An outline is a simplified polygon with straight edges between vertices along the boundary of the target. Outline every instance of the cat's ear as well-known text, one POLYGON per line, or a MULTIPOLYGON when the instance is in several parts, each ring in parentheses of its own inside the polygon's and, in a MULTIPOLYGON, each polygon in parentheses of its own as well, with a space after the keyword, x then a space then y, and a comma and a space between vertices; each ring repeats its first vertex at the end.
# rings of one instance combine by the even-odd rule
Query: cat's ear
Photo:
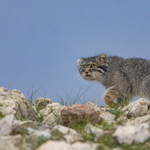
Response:
POLYGON ((78 58, 77 62, 80 63, 84 60, 82 58, 78 58))
POLYGON ((99 55, 96 59, 96 61, 101 63, 104 64, 102 63, 107 63, 108 62, 108 58, 106 54, 103 54, 99 55))

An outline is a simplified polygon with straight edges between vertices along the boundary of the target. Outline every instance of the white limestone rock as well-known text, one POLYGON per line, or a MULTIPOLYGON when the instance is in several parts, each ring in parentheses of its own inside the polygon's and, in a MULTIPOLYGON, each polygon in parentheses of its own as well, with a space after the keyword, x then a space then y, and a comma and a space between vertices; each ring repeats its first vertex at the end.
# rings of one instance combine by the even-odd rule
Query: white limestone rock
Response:
POLYGON ((9 136, 11 135, 7 136, 1 136, 0 139, 0 146, 3 142, 4 145, 12 145, 16 147, 17 147, 21 144, 22 140, 22 135, 19 134, 12 136, 13 135, 9 136))
POLYGON ((37 117, 34 110, 25 97, 19 90, 15 90, 17 89, 11 91, 2 87, 0 87, 0 113, 4 115, 8 115, 12 114, 14 115, 15 113, 16 118, 19 119, 25 118, 26 119, 36 120, 37 118, 37 117))
POLYGON ((91 106, 92 109, 93 107, 95 111, 99 113, 100 112, 100 108, 95 104, 89 101, 86 105, 91 106))
POLYGON ((127 120, 128 122, 128 119, 124 114, 122 115, 118 118, 115 120, 118 122, 124 122, 124 125, 127 120))
POLYGON ((107 112, 109 112, 115 110, 114 108, 102 107, 100 109, 100 114, 107 112))
POLYGON ((149 114, 150 114, 150 102, 143 98, 141 98, 136 101, 131 103, 127 106, 122 109, 122 110, 124 113, 125 114, 130 117, 136 117, 143 116, 149 114))
POLYGON ((39 111, 43 114, 43 115, 47 117, 50 113, 52 113, 56 115, 57 115, 61 116, 60 115, 61 108, 62 110, 65 106, 60 105, 62 104, 56 103, 51 103, 53 104, 49 104, 46 106, 47 107, 39 111))
POLYGON ((100 117, 107 121, 108 123, 112 123, 116 121, 115 120, 116 115, 114 115, 109 112, 102 112, 104 113, 100 114, 100 117))
POLYGON ((71 134, 74 135, 79 135, 75 130, 61 125, 59 125, 55 126, 51 131, 51 134, 55 134, 55 133, 63 135, 71 134))
POLYGON ((31 120, 24 121, 18 120, 14 120, 13 122, 13 126, 20 126, 24 129, 25 129, 29 127, 31 128, 35 128, 36 127, 33 121, 31 120))
POLYGON ((80 136, 76 135, 72 135, 68 134, 69 135, 64 135, 62 138, 63 140, 70 144, 74 143, 78 141, 79 141, 83 142, 85 140, 80 136))
POLYGON ((146 116, 137 117, 137 118, 127 121, 125 125, 141 125, 143 123, 150 123, 150 115, 146 115, 146 116))
POLYGON ((150 124, 142 124, 139 126, 131 126, 133 125, 127 126, 120 126, 118 127, 113 135, 113 136, 119 144, 130 145, 134 142, 138 143, 142 143, 146 141, 150 136, 149 129, 148 131, 149 125, 150 124))
POLYGON ((70 146, 74 149, 72 150, 99 150, 100 148, 99 149, 99 144, 91 143, 85 143, 77 142, 73 144, 70 146))
POLYGON ((9 135, 10 134, 12 130, 12 126, 14 118, 15 118, 14 115, 10 115, 6 116, 0 120, 0 136, 5 135, 9 135))
POLYGON ((55 123, 56 119, 56 116, 52 113, 50 114, 46 117, 42 123, 47 125, 52 126, 56 125, 56 121, 55 123))
POLYGON ((99 137, 103 135, 104 133, 105 132, 101 129, 92 125, 93 124, 87 124, 84 129, 85 130, 87 134, 95 133, 96 137, 99 137))
POLYGON ((51 139, 52 136, 51 135, 49 129, 47 129, 43 131, 36 130, 31 128, 27 128, 28 133, 36 136, 37 137, 43 136, 44 137, 48 139, 51 139))
POLYGON ((52 103, 52 100, 48 98, 45 98, 41 97, 39 98, 34 100, 33 103, 36 108, 36 109, 40 110, 45 108, 47 105, 52 103))
POLYGON ((85 143, 77 142, 71 145, 65 142, 61 141, 49 141, 45 143, 40 146, 37 150, 50 150, 48 149, 57 150, 99 150, 99 145, 97 144, 93 144, 85 143))

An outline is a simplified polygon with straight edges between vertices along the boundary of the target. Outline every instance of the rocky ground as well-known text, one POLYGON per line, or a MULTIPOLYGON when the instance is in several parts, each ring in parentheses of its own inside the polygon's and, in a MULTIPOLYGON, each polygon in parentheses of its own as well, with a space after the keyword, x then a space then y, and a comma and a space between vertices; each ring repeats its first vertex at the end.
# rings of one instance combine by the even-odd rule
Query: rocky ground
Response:
POLYGON ((58 103, 53 103, 51 99, 39 98, 30 103, 25 97, 19 90, 13 90, 11 91, 0 86, 0 150, 69 150, 111 150, 109 149, 118 150, 150 150, 150 102, 143 98, 141 98, 136 101, 129 104, 124 104, 121 106, 114 105, 113 107, 104 106, 100 108, 95 104, 90 102, 84 105, 77 104, 70 106, 64 106, 58 103))

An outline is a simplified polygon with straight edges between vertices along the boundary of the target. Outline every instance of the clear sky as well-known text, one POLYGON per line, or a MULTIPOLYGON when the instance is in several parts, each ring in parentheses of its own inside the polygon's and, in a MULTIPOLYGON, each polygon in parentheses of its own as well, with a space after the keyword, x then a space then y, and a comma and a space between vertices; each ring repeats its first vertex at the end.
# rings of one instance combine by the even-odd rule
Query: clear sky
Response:
POLYGON ((77 67, 77 59, 80 57, 85 57, 94 56, 103 53, 120 56, 125 58, 132 57, 139 57, 147 59, 150 59, 150 0, 77 0, 0 0, 0 71, 0 86, 8 88, 10 83, 12 84, 10 89, 18 89, 28 98, 32 90, 35 91, 40 88, 33 97, 45 97, 50 98, 54 101, 61 97, 65 100, 75 99, 76 95, 80 95, 89 87, 90 87, 88 91, 84 93, 80 99, 82 102, 90 100, 97 99, 97 103, 102 100, 104 89, 100 83, 86 81, 80 77, 77 67), (94 85, 91 88, 90 85, 94 85))

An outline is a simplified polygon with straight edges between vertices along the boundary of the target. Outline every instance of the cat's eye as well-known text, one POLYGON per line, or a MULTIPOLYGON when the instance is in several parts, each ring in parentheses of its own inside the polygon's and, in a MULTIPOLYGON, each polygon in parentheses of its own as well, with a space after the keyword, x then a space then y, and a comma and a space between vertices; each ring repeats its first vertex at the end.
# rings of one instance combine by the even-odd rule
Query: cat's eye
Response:
POLYGON ((94 64, 92 64, 91 67, 93 68, 97 65, 94 64))
POLYGON ((80 66, 83 68, 85 68, 85 65, 80 66))

